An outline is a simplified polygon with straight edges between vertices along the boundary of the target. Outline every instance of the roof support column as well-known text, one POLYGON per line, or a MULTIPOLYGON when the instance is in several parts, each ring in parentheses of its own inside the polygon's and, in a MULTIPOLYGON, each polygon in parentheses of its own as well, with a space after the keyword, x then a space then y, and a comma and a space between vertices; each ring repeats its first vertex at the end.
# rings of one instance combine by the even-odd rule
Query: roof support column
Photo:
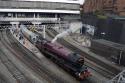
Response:
POLYGON ((35 26, 34 27, 37 25, 40 26, 38 25, 42 23, 40 22, 33 22, 31 23, 35 26))
POLYGON ((43 38, 47 38, 46 37, 45 25, 43 27, 43 38))
POLYGON ((19 23, 20 22, 11 22, 9 23, 13 25, 11 26, 15 26, 16 28, 20 28, 18 27, 19 23))

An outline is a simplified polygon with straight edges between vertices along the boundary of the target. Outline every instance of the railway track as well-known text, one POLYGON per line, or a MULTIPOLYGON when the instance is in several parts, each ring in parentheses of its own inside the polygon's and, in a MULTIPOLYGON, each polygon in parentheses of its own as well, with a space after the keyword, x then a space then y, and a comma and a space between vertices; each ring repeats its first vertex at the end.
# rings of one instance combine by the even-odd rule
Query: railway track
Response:
MULTIPOLYGON (((41 66, 41 61, 35 57, 35 55, 28 51, 28 50, 18 43, 18 41, 14 39, 9 31, 5 32, 7 31, 3 32, 2 33, 3 37, 4 35, 3 41, 7 41, 6 44, 10 46, 7 48, 15 50, 17 53, 16 53, 13 51, 12 51, 15 55, 17 57, 29 67, 35 72, 42 78, 43 78, 49 82, 50 83, 70 83, 68 81, 60 77, 59 77, 55 74, 51 72, 46 68, 42 65, 41 66)), ((4 44, 6 43, 4 42, 3 42, 4 44)))
MULTIPOLYGON (((82 51, 82 50, 77 47, 74 46, 70 43, 64 39, 62 38, 63 39, 58 39, 58 43, 59 42, 65 46, 73 51, 76 51, 82 55, 85 55, 86 59, 85 57, 85 62, 89 68, 90 68, 95 71, 99 73, 105 77, 109 79, 110 79, 116 75, 117 75, 117 72, 118 74, 121 70, 116 69, 110 65, 107 64, 97 59, 90 56, 86 53, 82 51)), ((51 33, 50 30, 47 30, 47 34, 51 37, 53 38, 58 34, 55 30, 51 29, 51 33)))
MULTIPOLYGON (((5 77, 1 72, 0 74, 0 83, 11 83, 6 79, 6 75, 5 77)), ((0 65, 2 63, 0 59, 0 65)), ((1 65, 0 67, 2 67, 1 65)), ((0 71, 2 72, 4 71, 0 71)))
MULTIPOLYGON (((11 49, 11 50, 16 57, 17 57, 23 62, 31 68, 32 70, 45 79, 48 80, 49 83, 54 83, 52 82, 57 83, 69 83, 63 79, 58 77, 54 74, 53 74, 46 69, 45 67, 40 64, 41 62, 37 59, 36 58, 31 52, 28 52, 28 50, 19 44, 18 45, 18 41, 15 40, 12 36, 8 30, 7 32, 5 31, 0 35, 4 36, 2 39, 2 44, 3 42, 6 46, 7 45, 8 48, 11 49), (13 50, 17 51, 17 52, 16 54, 13 50)), ((86 59, 86 63, 88 67, 88 64, 90 68, 102 74, 103 75, 105 76, 103 77, 109 78, 113 78, 111 77, 115 74, 111 72, 110 72, 106 69, 105 68, 98 65, 95 65, 98 63, 94 63, 89 60, 86 59), (94 68, 93 66, 94 64, 94 68)), ((62 43, 61 44, 65 45, 65 46, 73 51, 76 51, 76 47, 74 47, 68 42, 64 40, 65 41, 60 40, 58 41, 62 43)), ((52 37, 53 37, 57 34, 53 35, 54 36, 50 35, 52 37)), ((82 55, 84 52, 81 52, 82 55)))
POLYGON ((8 80, 7 82, 4 76, 0 74, 0 83, 9 83, 8 80))
MULTIPOLYGON (((12 60, 9 60, 7 56, 6 56, 2 50, 0 50, 0 58, 1 62, 5 65, 8 70, 16 80, 17 82, 18 83, 27 83, 31 81, 26 77, 24 75, 11 61, 12 60)), ((0 33, 0 35, 2 39, 1 39, 2 41, 3 37, 0 33)))
POLYGON ((17 83, 19 82, 20 83, 28 83, 29 81, 23 74, 20 70, 19 72, 19 69, 8 59, 4 53, 0 50, 0 58, 2 62, 7 68, 11 73, 13 76, 17 81, 17 83))

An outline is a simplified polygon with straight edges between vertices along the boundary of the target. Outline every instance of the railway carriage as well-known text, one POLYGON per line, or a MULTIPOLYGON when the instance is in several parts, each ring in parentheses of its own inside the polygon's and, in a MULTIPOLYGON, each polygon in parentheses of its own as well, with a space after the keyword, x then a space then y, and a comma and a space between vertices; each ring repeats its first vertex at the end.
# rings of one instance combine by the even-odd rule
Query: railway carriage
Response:
POLYGON ((28 28, 23 25, 20 25, 21 31, 25 36, 27 38, 33 43, 34 43, 38 40, 39 36, 27 29, 28 28))

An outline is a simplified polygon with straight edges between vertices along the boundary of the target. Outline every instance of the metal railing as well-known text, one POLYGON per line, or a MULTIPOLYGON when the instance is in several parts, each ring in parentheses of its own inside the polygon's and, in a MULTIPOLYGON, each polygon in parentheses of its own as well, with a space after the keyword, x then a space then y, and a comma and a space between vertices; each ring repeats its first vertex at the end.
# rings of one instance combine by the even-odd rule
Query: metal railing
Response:
POLYGON ((13 22, 26 21, 31 21, 42 22, 45 21, 43 22, 47 21, 51 21, 54 22, 58 20, 58 18, 22 18, 10 17, 0 17, 0 21, 13 21, 11 22, 15 21, 13 22))

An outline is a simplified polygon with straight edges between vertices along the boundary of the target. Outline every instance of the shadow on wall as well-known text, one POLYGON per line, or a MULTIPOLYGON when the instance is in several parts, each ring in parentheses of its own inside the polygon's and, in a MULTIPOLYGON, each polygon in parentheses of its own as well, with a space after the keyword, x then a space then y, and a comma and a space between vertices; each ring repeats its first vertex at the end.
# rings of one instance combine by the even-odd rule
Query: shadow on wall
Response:
POLYGON ((100 39, 105 39, 113 42, 125 44, 125 37, 124 39, 125 35, 125 24, 123 27, 123 23, 122 23, 119 21, 112 18, 109 18, 109 17, 105 19, 99 18, 95 15, 91 14, 86 14, 82 16, 82 20, 83 24, 88 24, 96 27, 95 31, 94 36, 93 38, 100 39))

